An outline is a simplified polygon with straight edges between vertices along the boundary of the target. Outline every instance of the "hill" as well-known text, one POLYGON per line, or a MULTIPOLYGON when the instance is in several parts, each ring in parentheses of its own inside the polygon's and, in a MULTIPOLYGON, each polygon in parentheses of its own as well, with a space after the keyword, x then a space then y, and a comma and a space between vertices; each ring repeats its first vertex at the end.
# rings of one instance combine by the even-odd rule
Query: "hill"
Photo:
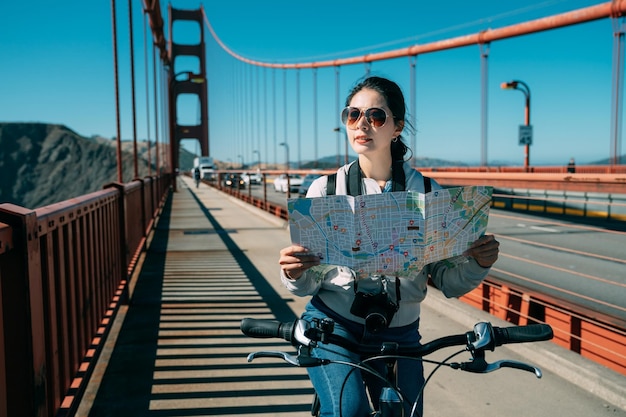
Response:
MULTIPOLYGON (((10 202, 28 208, 36 208, 62 201, 102 189, 105 184, 117 181, 117 166, 116 141, 100 138, 86 138, 73 131, 66 126, 40 123, 0 123, 0 203, 10 202)), ((122 155, 123 163, 123 182, 130 182, 134 176, 134 158, 132 152, 132 142, 124 142, 122 155)), ((140 155, 138 159, 138 172, 140 178, 148 176, 148 159, 140 155)), ((147 142, 138 142, 138 154, 143 155, 147 150, 147 142)), ((152 149, 152 159, 154 162, 154 149, 152 149)), ((155 173, 153 165, 151 173, 155 173)))
MULTIPOLYGON (((433 158, 423 157, 417 157, 415 160, 415 166, 420 167, 436 167, 459 166, 467 166, 467 164, 462 162, 455 162, 433 158)), ((315 168, 320 169, 331 169, 337 166, 337 156, 327 156, 319 159, 316 165, 314 161, 304 161, 301 166, 302 169, 311 169, 315 168)), ((344 164, 344 156, 342 155, 339 163, 344 164)), ((291 161, 291 168, 295 167, 297 163, 291 161)), ((356 158, 351 155, 349 159, 350 163, 356 158)))
MULTIPOLYGON (((63 201, 99 190, 106 184, 117 181, 117 168, 116 141, 101 137, 83 137, 64 125, 40 123, 21 123, 1 122, 0 127, 0 203, 11 203, 30 208, 36 208, 63 201)), ((151 143, 152 169, 148 171, 148 143, 140 140, 137 144, 138 156, 138 172, 140 179, 150 174, 154 175, 155 147, 151 143)), ((134 176, 133 142, 129 141, 122 141, 123 182, 130 182, 134 176)), ((179 164, 182 171, 191 169, 195 155, 181 147, 179 164)), ((417 164, 421 166, 433 166, 460 165, 464 164, 418 157, 417 164)), ((336 156, 329 156, 318 161, 317 168, 334 168, 336 163, 336 156)), ((315 164, 308 160, 301 168, 312 168, 315 164)), ((216 162, 221 170, 227 168, 227 164, 216 162)))

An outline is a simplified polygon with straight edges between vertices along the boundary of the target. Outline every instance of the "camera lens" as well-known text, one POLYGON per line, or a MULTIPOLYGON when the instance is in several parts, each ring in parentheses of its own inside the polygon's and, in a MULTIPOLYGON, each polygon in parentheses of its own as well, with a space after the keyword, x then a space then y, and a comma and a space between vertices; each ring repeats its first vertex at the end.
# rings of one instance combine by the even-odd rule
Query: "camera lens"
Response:
POLYGON ((369 313, 365 319, 365 325, 367 330, 372 333, 376 333, 381 330, 385 329, 388 325, 386 317, 382 314, 378 312, 369 313))

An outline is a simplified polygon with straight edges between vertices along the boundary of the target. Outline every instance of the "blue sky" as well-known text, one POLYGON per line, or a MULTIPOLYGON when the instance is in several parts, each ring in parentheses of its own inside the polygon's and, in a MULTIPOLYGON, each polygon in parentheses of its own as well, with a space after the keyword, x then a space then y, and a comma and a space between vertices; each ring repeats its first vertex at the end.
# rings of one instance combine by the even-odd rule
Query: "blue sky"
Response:
MULTIPOLYGON (((253 60, 280 63, 321 61, 395 49, 474 33, 603 3, 598 1, 570 0, 527 1, 521 0, 379 2, 367 0, 356 2, 301 2, 281 1, 204 2, 207 15, 220 39, 237 53, 253 60)), ((613 28, 610 18, 492 43, 489 48, 487 150, 488 163, 524 164, 523 147, 518 145, 518 126, 524 122, 524 95, 520 92, 499 89, 502 82, 519 78, 531 88, 531 122, 535 134, 530 153, 531 165, 564 164, 572 157, 583 164, 610 157, 610 148, 613 28)), ((75 1, 53 2, 40 0, 25 2, 1 2, 0 48, 3 57, 0 69, 0 121, 35 121, 64 124, 82 135, 116 136, 111 7, 110 1, 75 1)), ((291 161, 336 155, 337 135, 332 131, 338 123, 334 68, 317 69, 317 122, 313 117, 312 70, 288 71, 260 69, 241 64, 218 48, 205 27, 209 82, 210 152, 216 159, 248 162, 258 158, 271 163, 284 161, 284 149, 275 143, 288 142, 291 161), (275 100, 271 90, 273 77, 276 84, 275 100), (296 77, 300 78, 300 92, 296 87, 296 77), (286 79, 287 93, 282 90, 286 79)), ((476 45, 417 57, 416 155, 477 164, 481 158, 481 131, 480 48, 476 45)), ((133 1, 136 94, 137 138, 154 137, 154 113, 146 113, 145 67, 142 2, 133 1)), ((117 0, 121 121, 122 138, 133 139, 130 81, 128 2, 117 0)), ((410 67, 408 57, 371 64, 371 73, 395 79, 410 100, 410 67)), ((340 105, 352 84, 365 73, 364 65, 340 67, 340 105)), ((183 44, 198 37, 196 27, 175 27, 175 40, 183 44)), ((199 116, 193 104, 181 103, 179 122, 195 121, 199 116)), ((175 8, 197 9, 200 1, 180 0, 171 2, 175 8)), ((184 145, 192 151, 198 148, 191 141, 184 145)), ((167 3, 162 1, 163 15, 167 18, 167 3)), ((183 61, 175 70, 185 70, 183 61)), ((151 52, 149 81, 151 86, 151 52)))

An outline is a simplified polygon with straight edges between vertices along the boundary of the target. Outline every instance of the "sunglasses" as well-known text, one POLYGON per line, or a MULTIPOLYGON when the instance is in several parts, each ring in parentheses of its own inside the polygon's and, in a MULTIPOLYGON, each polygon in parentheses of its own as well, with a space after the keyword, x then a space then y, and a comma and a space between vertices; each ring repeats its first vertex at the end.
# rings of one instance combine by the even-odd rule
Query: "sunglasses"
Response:
POLYGON ((347 107, 342 110, 341 117, 342 123, 346 125, 349 129, 354 129, 361 118, 364 114, 368 123, 373 127, 383 127, 388 117, 384 109, 374 107, 363 110, 356 107, 347 107))

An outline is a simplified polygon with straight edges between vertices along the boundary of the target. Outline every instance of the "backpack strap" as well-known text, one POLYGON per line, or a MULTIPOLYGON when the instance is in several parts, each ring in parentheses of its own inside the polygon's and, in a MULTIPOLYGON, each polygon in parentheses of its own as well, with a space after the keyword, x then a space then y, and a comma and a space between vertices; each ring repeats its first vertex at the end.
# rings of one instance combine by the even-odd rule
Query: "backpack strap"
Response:
POLYGON ((392 191, 404 191, 406 187, 406 183, 405 174, 403 166, 404 161, 400 160, 393 161, 392 170, 392 191))
POLYGON ((424 182, 424 190, 425 188, 424 194, 430 193, 432 189, 431 182, 431 178, 429 177, 423 176, 424 182))
POLYGON ((362 171, 361 171, 358 159, 350 166, 346 183, 346 195, 356 196, 360 195, 362 190, 362 171))
POLYGON ((333 173, 328 175, 328 179, 327 183, 326 194, 327 196, 334 195, 335 195, 336 191, 336 183, 337 173, 333 173))
MULTIPOLYGON (((348 178, 346 183, 347 187, 347 194, 355 196, 361 193, 362 176, 358 160, 351 165, 348 174, 348 178)), ((392 167, 392 191, 405 191, 405 175, 403 167, 403 161, 399 160, 400 161, 395 161, 392 167)), ((333 173, 328 175, 326 191, 326 196, 335 195, 336 191, 336 185, 337 173, 333 173)), ((424 176, 424 194, 428 193, 432 190, 430 177, 424 176)))

